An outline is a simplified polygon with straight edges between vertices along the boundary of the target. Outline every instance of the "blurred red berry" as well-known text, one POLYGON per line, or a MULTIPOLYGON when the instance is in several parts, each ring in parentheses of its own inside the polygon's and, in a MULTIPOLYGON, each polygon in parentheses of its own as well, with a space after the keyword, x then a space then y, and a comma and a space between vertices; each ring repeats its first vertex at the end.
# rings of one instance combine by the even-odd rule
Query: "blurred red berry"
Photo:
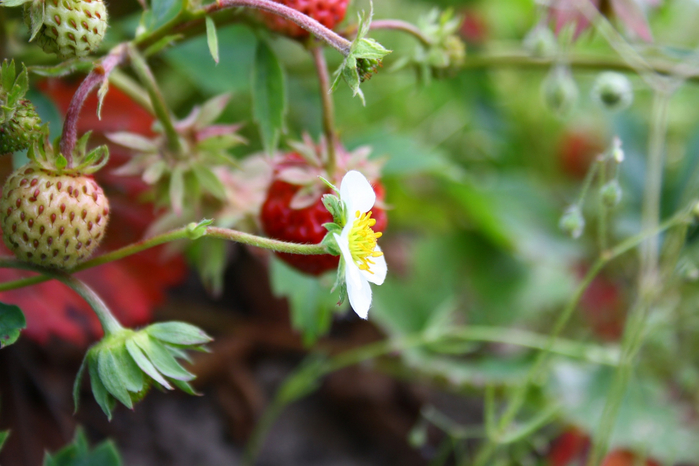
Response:
MULTIPOLYGON (((294 9, 314 19, 329 29, 333 29, 344 19, 349 1, 350 0, 274 0, 277 2, 294 9)), ((274 14, 265 12, 264 14, 265 21, 269 28, 277 32, 296 38, 305 38, 309 36, 309 33, 292 22, 274 14)))
MULTIPOLYGON (((320 186, 315 199, 308 205, 302 208, 292 208, 293 200, 305 186, 292 184, 279 178, 279 174, 282 169, 288 169, 296 167, 303 168, 306 163, 300 155, 296 153, 285 154, 284 159, 275 167, 275 177, 269 188, 261 213, 261 221, 264 232, 270 237, 284 241, 307 244, 319 244, 328 232, 322 225, 333 221, 333 217, 322 203, 322 194, 330 193, 328 189, 324 189, 321 180, 313 181, 320 186)), ((338 267, 339 256, 327 255, 299 255, 279 253, 279 257, 294 268, 305 273, 316 276, 338 267)), ((373 217, 376 221, 374 231, 384 231, 387 225, 387 216, 385 211, 379 207, 372 209, 373 217)), ((374 188, 378 200, 384 200, 384 191, 381 183, 375 183, 374 188)))

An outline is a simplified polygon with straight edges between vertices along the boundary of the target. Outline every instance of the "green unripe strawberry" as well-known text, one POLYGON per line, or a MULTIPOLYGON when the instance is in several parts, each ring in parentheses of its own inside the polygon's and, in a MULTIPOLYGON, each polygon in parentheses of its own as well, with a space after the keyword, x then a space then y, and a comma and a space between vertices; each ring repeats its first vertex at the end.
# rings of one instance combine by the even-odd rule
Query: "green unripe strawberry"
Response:
POLYGON ((42 134, 41 121, 32 103, 24 98, 29 85, 26 67, 22 66, 21 71, 18 75, 14 61, 5 60, 0 68, 0 155, 27 149, 32 141, 42 134))
POLYGON ((25 13, 25 19, 32 32, 32 40, 36 39, 45 52, 57 54, 62 59, 85 56, 96 50, 100 45, 106 32, 108 14, 105 5, 102 0, 14 0, 11 4, 5 0, 9 7, 24 3, 25 13))
POLYGON ((79 174, 60 174, 51 172, 31 162, 13 173, 5 183, 0 201, 0 215, 4 242, 18 258, 43 266, 62 269, 71 269, 89 257, 103 238, 109 217, 109 203, 101 188, 92 178, 79 174))
POLYGON ((6 154, 27 149, 35 136, 41 132, 41 120, 32 103, 27 100, 21 100, 18 105, 12 118, 4 123, 0 125, 0 154, 6 154))

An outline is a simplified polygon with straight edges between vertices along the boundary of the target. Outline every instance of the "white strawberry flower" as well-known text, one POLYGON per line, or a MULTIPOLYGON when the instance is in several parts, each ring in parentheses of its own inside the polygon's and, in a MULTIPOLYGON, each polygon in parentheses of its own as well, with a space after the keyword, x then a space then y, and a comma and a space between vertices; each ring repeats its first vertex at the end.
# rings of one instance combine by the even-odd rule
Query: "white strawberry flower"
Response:
POLYGON ((372 291, 369 283, 380 285, 384 282, 387 271, 386 261, 377 243, 377 239, 383 234, 371 230, 377 220, 371 218, 371 210, 376 200, 375 192, 366 178, 360 172, 352 170, 343 177, 340 188, 340 200, 345 204, 346 223, 340 234, 334 233, 334 237, 341 251, 345 269, 345 280, 350 303, 355 312, 363 319, 367 318, 372 299, 372 291))

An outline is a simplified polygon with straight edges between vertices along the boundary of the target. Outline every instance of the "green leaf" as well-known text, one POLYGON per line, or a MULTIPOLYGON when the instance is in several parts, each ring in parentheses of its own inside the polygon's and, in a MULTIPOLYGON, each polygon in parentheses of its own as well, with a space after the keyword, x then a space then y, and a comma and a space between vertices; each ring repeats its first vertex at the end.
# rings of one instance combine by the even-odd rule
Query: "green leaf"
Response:
POLYGON ((165 378, 164 378, 134 341, 128 340, 126 343, 126 348, 130 355, 134 361, 142 371, 165 388, 171 390, 172 388, 165 378))
POLYGON ((6 441, 10 434, 10 430, 6 431, 0 432, 0 451, 1 451, 6 441))
POLYGON ((170 378, 185 381, 193 380, 195 376, 183 368, 175 359, 165 346, 157 340, 144 333, 136 336, 133 340, 140 347, 160 373, 170 378))
POLYGON ((104 348, 98 352, 98 371, 99 377, 107 391, 123 404, 129 408, 133 408, 133 403, 127 389, 127 385, 112 350, 108 348, 104 348))
POLYGON ((44 460, 44 466, 122 466, 122 461, 113 441, 106 441, 96 447, 94 450, 90 451, 89 444, 82 428, 77 428, 74 440, 69 444, 53 455, 46 453, 44 460))
POLYGON ((0 302, 0 348, 3 348, 16 342, 20 335, 21 330, 26 329, 26 320, 23 313, 19 307, 0 302))
POLYGON ((146 328, 146 332, 153 337, 161 341, 172 343, 178 345, 198 345, 211 342, 212 338, 207 335, 204 331, 193 325, 183 322, 165 322, 151 325, 146 328))
POLYGON ((284 297, 288 298, 292 316, 292 324, 295 329, 301 331, 305 345, 311 345, 322 335, 328 331, 332 320, 333 311, 337 308, 335 297, 330 291, 332 281, 328 282, 327 277, 317 278, 307 276, 296 271, 278 259, 274 258, 271 263, 270 270, 273 294, 278 297, 284 297))
POLYGON ((280 63, 274 53, 266 42, 260 40, 257 47, 252 75, 253 93, 253 115, 260 129, 264 147, 267 153, 271 155, 276 151, 280 135, 284 130, 284 118, 286 111, 286 102, 285 77, 280 63))
POLYGON ((112 412, 115 404, 115 400, 109 393, 102 382, 99 375, 97 353, 91 349, 88 353, 88 366, 93 395, 96 401, 111 422, 112 412))
POLYGON ((217 64, 219 63, 219 52, 218 37, 215 23, 211 17, 207 15, 206 19, 206 23, 207 41, 210 53, 211 53, 212 57, 217 64))
POLYGON ((150 29, 153 30, 163 25, 175 17, 182 10, 183 0, 151 0, 151 7, 152 15, 150 25, 150 29))

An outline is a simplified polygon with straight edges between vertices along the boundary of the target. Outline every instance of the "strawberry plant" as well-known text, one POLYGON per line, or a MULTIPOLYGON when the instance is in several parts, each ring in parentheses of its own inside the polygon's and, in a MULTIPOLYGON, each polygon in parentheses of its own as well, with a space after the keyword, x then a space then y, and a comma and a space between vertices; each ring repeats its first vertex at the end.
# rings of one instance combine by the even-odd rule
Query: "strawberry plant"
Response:
MULTIPOLYGON (((145 0, 107 3, 100 0, 0 0, 0 170, 3 180, 0 198, 0 372, 0 406, 10 414, 0 419, 3 464, 19 464, 17 455, 47 464, 121 464, 117 443, 130 459, 129 438, 138 437, 134 421, 163 393, 205 394, 228 419, 243 464, 270 464, 269 449, 298 442, 264 442, 285 407, 320 390, 347 426, 365 433, 370 444, 398 443, 392 464, 515 465, 697 464, 699 362, 696 308, 699 273, 696 224, 699 216, 696 41, 687 20, 699 11, 697 5, 646 0, 552 0, 548 2, 429 0, 145 0), (44 375, 31 364, 42 353, 44 367, 56 363, 63 348, 72 347, 74 387, 51 375, 52 388, 22 384, 21 373, 38 386, 44 375), (26 399, 44 399, 61 435, 32 437, 26 399), (272 357, 297 365, 273 389, 261 388, 266 371, 259 361, 272 357), (65 449, 58 446, 73 418, 87 425, 65 449), (68 397, 77 417, 64 416, 68 397)), ((192 463, 204 461, 175 441, 173 456, 192 463)), ((319 438, 312 448, 336 444, 319 438)))

